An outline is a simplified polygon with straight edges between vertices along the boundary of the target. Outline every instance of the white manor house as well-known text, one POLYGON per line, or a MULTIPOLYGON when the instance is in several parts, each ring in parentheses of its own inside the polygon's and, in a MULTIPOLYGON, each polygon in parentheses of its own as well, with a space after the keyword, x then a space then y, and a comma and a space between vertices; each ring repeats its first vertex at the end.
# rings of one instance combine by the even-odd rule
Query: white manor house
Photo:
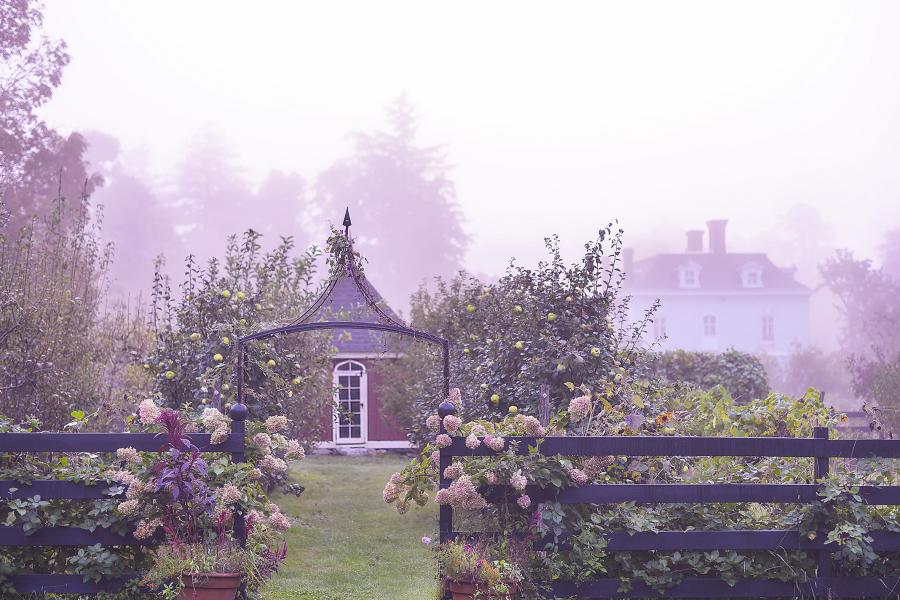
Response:
POLYGON ((657 340, 660 349, 720 352, 731 348, 750 353, 763 353, 777 357, 786 357, 797 347, 806 346, 808 339, 808 301, 812 291, 794 279, 793 270, 778 267, 763 253, 735 253, 727 251, 725 231, 727 220, 708 220, 709 246, 704 248, 704 230, 687 231, 687 249, 680 253, 662 254, 635 261, 632 249, 624 249, 625 288, 631 297, 631 317, 634 322, 659 298, 661 305, 647 333, 649 341, 657 340))

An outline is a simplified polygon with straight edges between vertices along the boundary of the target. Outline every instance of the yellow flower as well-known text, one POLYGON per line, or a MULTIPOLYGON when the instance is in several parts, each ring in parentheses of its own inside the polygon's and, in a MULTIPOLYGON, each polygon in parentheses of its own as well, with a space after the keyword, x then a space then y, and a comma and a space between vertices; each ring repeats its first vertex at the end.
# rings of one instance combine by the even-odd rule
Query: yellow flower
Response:
POLYGON ((246 319, 240 319, 239 321, 239 325, 242 326, 246 326, 247 322, 246 323, 246 319))
POLYGON ((190 335, 190 340, 195 342, 200 340, 201 338, 201 334, 197 332, 195 332, 190 335))
POLYGON ((491 402, 496 405, 497 404, 498 404, 500 400, 500 396, 497 394, 492 394, 490 398, 491 402))
POLYGON ((516 343, 515 341, 514 348, 517 350, 522 350, 524 347, 524 342, 522 341, 517 341, 516 343))
POLYGON ((523 310, 522 306, 517 304, 517 305, 514 306, 513 311, 517 313, 522 313, 523 311, 523 310))
POLYGON ((464 354, 470 354, 471 350, 468 348, 466 348, 463 350, 464 354))
POLYGON ((595 357, 599 357, 601 354, 601 350, 597 347, 592 347, 590 351, 591 356, 595 357))
POLYGON ((165 375, 165 379, 170 380, 174 378, 176 374, 173 371, 169 370, 170 371, 166 371, 165 375))
POLYGON ((238 291, 236 295, 237 300, 241 301, 242 300, 246 297, 245 296, 244 292, 240 291, 238 291))
POLYGON ((555 321, 557 317, 557 315, 553 312, 549 312, 547 315, 547 320, 550 322, 555 321))
POLYGON ((231 341, 229 337, 225 336, 221 340, 224 345, 230 345, 230 343, 231 341))
POLYGON ((230 298, 231 294, 232 293, 228 290, 226 289, 221 291, 221 295, 225 298, 230 298))
POLYGON ((511 405, 508 407, 508 411, 509 413, 514 415, 518 413, 518 409, 517 406, 513 405, 511 405))
POLYGON ((468 304, 466 308, 467 313, 471 313, 475 312, 476 308, 473 304, 468 304))
POLYGON ((220 362, 224 359, 223 358, 222 354, 217 353, 213 356, 213 360, 216 362, 220 362))
POLYGON ((277 363, 276 362, 274 359, 269 359, 266 364, 267 364, 268 367, 275 367, 277 363))
POLYGON ((295 385, 299 385, 301 382, 302 381, 300 377, 295 377, 294 379, 293 377, 292 383, 295 385))

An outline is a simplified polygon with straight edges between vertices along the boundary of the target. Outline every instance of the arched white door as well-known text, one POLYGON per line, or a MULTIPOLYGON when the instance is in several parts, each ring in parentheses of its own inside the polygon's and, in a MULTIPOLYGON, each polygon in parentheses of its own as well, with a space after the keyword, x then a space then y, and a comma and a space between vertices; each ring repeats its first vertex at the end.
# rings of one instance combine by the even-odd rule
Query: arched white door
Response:
POLYGON ((354 444, 365 443, 367 439, 367 378, 365 366, 357 361, 348 360, 338 363, 334 370, 334 378, 336 410, 334 415, 333 436, 335 444, 354 444))

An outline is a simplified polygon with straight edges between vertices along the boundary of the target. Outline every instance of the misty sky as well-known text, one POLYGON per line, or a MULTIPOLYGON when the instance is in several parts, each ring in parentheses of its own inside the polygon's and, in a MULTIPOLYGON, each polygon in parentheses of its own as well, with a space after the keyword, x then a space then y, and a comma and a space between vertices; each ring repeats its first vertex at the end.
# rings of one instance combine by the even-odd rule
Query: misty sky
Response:
POLYGON ((204 2, 49 0, 46 13, 47 33, 67 40, 73 60, 44 116, 61 131, 97 129, 121 138, 131 168, 151 175, 164 187, 187 142, 205 128, 222 132, 248 177, 257 182, 271 168, 296 170, 309 179, 350 150, 349 132, 383 126, 385 105, 404 92, 421 113, 421 140, 446 145, 468 231, 473 237, 467 264, 474 271, 497 273, 511 254, 527 260, 537 255, 543 235, 557 231, 574 248, 611 218, 619 218, 633 243, 644 241, 643 248, 682 250, 684 229, 700 226, 709 218, 728 217, 731 248, 757 251, 793 204, 812 204, 833 227, 833 244, 855 248, 860 255, 875 256, 883 230, 900 225, 900 2, 453 2, 204 2))

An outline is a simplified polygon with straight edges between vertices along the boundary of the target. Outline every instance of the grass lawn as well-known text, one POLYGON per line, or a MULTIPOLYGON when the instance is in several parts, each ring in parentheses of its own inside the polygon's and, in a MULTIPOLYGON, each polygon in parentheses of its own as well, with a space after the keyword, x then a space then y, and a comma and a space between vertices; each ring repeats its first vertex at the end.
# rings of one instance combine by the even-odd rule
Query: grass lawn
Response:
POLYGON ((294 519, 294 525, 288 532, 288 557, 281 570, 266 588, 264 599, 347 600, 356 599, 379 600, 431 600, 436 597, 437 587, 431 554, 421 543, 422 536, 438 537, 437 507, 434 503, 401 516, 381 499, 382 490, 391 473, 401 469, 406 459, 395 454, 375 457, 311 456, 299 464, 293 477, 307 488, 301 497, 279 496, 275 500, 286 514, 294 519))

